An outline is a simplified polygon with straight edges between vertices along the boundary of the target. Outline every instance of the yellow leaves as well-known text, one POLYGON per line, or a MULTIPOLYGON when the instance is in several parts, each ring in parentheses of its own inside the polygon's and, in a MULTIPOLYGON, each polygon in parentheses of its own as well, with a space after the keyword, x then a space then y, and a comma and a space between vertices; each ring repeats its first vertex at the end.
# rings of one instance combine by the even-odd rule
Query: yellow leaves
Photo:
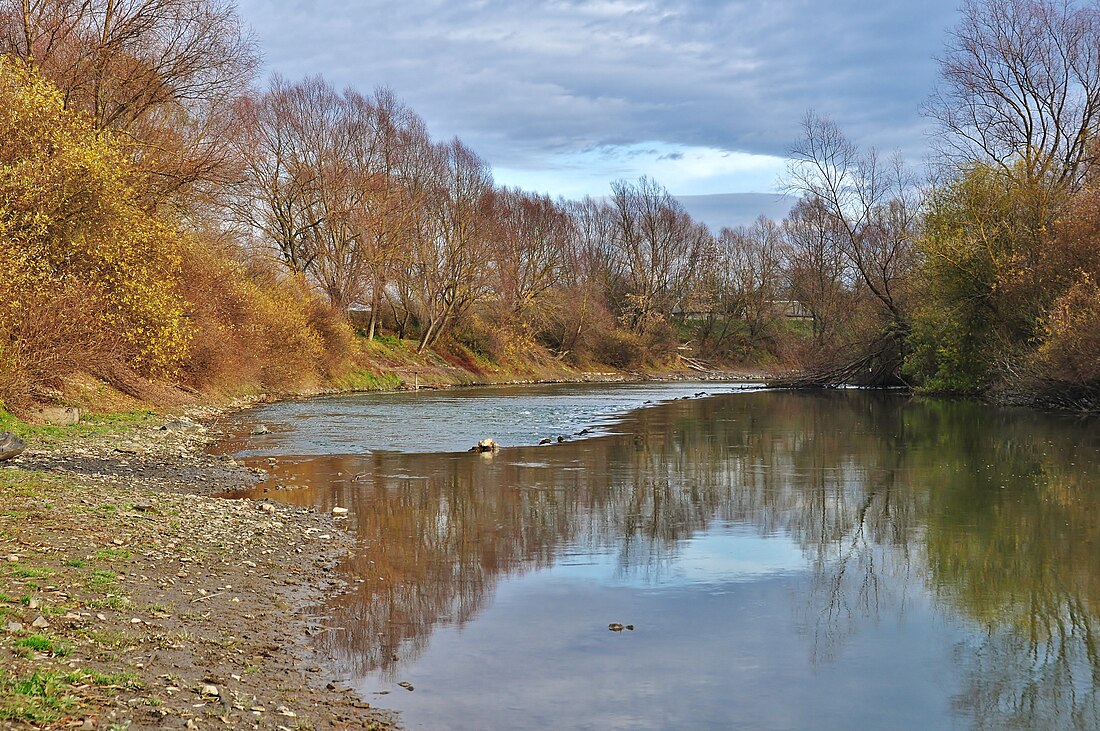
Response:
POLYGON ((180 265, 176 232, 144 210, 132 182, 136 174, 112 136, 94 129, 86 116, 66 110, 61 95, 26 64, 0 56, 0 235, 5 243, 0 249, 0 269, 8 275, 5 288, 12 295, 0 301, 0 325, 16 333, 21 322, 36 315, 21 308, 19 292, 35 292, 40 302, 43 293, 60 292, 75 280, 87 294, 83 307, 99 319, 100 328, 121 341, 135 367, 148 374, 164 374, 176 369, 185 353, 189 338, 177 289, 180 265))

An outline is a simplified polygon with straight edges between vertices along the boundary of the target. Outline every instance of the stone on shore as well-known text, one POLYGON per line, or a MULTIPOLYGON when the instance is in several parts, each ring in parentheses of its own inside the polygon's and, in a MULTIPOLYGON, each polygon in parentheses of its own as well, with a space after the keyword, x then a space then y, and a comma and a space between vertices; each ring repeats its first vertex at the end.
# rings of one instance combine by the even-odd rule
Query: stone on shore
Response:
POLYGON ((9 432, 2 432, 0 435, 0 461, 11 459, 23 452, 27 445, 25 442, 13 433, 9 432))

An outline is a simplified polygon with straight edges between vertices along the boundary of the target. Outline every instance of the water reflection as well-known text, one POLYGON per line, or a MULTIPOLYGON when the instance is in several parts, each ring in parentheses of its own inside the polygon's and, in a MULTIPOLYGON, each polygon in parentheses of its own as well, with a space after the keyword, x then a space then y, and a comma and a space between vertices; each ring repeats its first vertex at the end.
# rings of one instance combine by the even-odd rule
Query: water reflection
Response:
MULTIPOLYGON (((1100 442, 1090 422, 953 402, 915 402, 887 394, 843 393, 756 393, 677 402, 634 413, 613 435, 550 447, 507 450, 492 457, 464 454, 396 454, 280 460, 265 496, 306 504, 348 507, 361 550, 344 567, 352 588, 326 608, 327 624, 344 630, 322 633, 319 641, 352 677, 378 672, 394 680, 420 657, 437 627, 466 625, 492 604, 494 591, 520 575, 586 562, 614 567, 615 582, 669 593, 670 601, 699 601, 703 593, 720 594, 736 582, 757 582, 774 614, 793 613, 806 653, 777 661, 794 677, 798 668, 836 665, 859 634, 878 635, 887 621, 899 627, 867 665, 842 669, 866 683, 880 682, 885 666, 924 638, 950 647, 942 666, 924 669, 934 675, 958 677, 943 704, 975 728, 1098 728, 1097 682, 1100 665, 1096 647, 1100 570, 1100 442), (776 576, 791 577, 787 596, 771 590, 776 576), (309 489, 275 491, 276 484, 309 484, 309 489)), ((756 728, 786 727, 777 714, 756 720, 756 728)), ((816 727, 849 727, 860 710, 851 715, 816 727)), ((883 699, 881 713, 895 713, 883 699)))

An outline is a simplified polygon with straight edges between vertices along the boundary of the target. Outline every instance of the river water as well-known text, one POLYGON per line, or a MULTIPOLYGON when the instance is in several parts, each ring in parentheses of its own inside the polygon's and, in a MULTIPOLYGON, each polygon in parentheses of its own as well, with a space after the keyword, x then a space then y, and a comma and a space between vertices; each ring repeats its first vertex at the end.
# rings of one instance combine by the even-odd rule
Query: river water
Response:
POLYGON ((314 639, 343 677, 376 705, 398 709, 411 729, 1098 729, 1100 719, 1100 433, 1094 420, 857 391, 802 393, 755 391, 711 384, 657 384, 641 386, 540 386, 315 399, 265 407, 246 415, 239 437, 223 445, 246 463, 271 468, 271 479, 248 495, 329 509, 346 506, 357 549, 341 568, 349 590, 314 611, 322 628, 314 639), (561 444, 508 447, 491 456, 460 452, 484 436, 517 445, 560 434, 572 438, 561 444), (255 422, 267 424, 273 434, 246 436, 255 422))

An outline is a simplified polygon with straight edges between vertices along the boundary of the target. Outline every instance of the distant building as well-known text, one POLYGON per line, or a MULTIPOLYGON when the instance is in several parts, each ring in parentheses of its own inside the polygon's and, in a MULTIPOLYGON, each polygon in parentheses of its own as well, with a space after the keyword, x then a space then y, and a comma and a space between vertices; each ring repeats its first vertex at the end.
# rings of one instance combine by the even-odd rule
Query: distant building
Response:
POLYGON ((370 324, 372 310, 370 306, 359 303, 353 303, 347 307, 348 317, 353 326, 360 328, 367 328, 370 324))

